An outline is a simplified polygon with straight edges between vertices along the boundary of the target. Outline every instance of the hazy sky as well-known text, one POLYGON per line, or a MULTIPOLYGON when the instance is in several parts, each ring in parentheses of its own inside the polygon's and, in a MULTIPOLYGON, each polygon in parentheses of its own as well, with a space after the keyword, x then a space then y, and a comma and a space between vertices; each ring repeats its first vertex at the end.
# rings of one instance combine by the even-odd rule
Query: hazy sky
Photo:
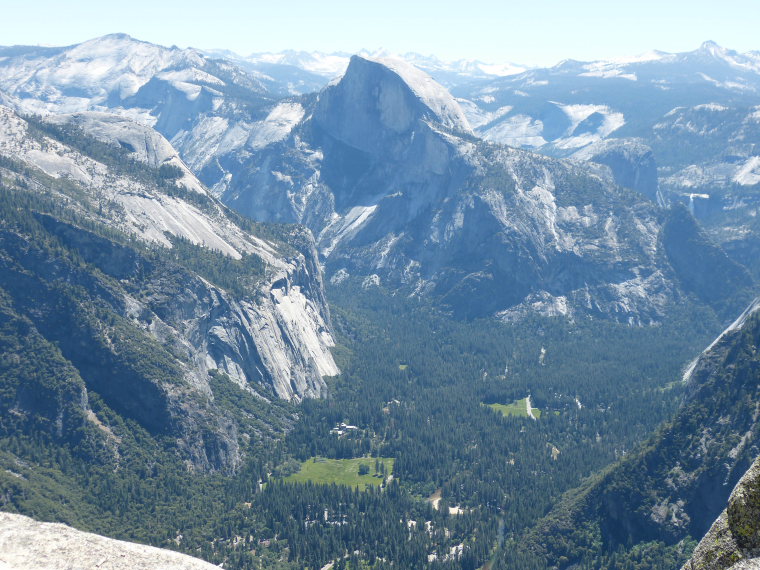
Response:
POLYGON ((412 51, 448 59, 475 58, 487 61, 550 65, 564 58, 586 60, 638 54, 655 48, 667 51, 688 51, 709 39, 739 51, 760 50, 760 0, 643 0, 615 2, 608 0, 444 0, 426 1, 404 0, 367 1, 355 0, 181 0, 129 0, 116 3, 99 0, 0 0, 0 45, 25 44, 68 45, 113 32, 125 32, 139 39, 170 46, 229 49, 245 55, 252 52, 291 49, 352 52, 362 49, 384 48, 397 53, 412 51))

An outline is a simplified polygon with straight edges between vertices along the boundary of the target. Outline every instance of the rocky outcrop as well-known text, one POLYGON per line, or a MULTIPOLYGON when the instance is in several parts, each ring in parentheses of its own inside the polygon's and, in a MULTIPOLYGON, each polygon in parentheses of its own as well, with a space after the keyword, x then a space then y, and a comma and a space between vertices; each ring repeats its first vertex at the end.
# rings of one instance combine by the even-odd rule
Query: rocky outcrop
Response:
POLYGON ((171 167, 179 171, 179 183, 188 190, 203 194, 205 191, 194 175, 186 166, 173 146, 156 130, 125 117, 113 113, 97 112, 83 112, 73 114, 51 115, 46 117, 47 122, 65 127, 71 126, 102 142, 127 151, 132 159, 142 162, 153 168, 171 167))
POLYGON ((607 166, 612 173, 615 183, 639 192, 654 202, 660 204, 663 200, 659 190, 657 164, 652 149, 637 139, 607 139, 592 144, 573 154, 572 158, 579 160, 586 160, 607 166))
POLYGON ((690 560, 683 566, 682 570, 749 570, 760 569, 760 461, 756 461, 739 482, 729 497, 728 506, 715 522, 696 548, 690 560))
POLYGON ((0 512, 0 568, 19 570, 67 570, 73 568, 97 568, 107 570, 211 570, 219 567, 193 557, 168 550, 108 538, 94 534, 80 531, 60 523, 42 523, 21 515, 0 512))

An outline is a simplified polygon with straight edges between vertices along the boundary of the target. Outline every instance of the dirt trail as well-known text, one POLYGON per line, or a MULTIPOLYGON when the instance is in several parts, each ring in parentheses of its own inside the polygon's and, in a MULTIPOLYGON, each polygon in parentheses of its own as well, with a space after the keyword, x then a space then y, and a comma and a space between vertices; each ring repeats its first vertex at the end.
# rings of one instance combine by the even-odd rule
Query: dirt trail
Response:
POLYGON ((526 399, 526 410, 528 417, 532 418, 533 420, 537 420, 536 416, 534 415, 532 410, 533 410, 531 403, 531 398, 529 394, 526 399))

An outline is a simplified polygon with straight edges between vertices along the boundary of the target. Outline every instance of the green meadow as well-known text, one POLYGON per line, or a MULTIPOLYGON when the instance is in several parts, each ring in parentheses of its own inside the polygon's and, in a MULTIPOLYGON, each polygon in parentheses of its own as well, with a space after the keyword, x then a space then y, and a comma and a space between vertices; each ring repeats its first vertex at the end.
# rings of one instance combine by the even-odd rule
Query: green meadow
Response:
POLYGON ((295 483, 311 482, 319 484, 333 484, 357 487, 362 491, 368 486, 380 486, 393 471, 394 458, 379 458, 369 457, 346 459, 328 459, 320 457, 315 457, 301 463, 301 470, 285 478, 284 482, 295 483), (363 464, 369 471, 365 474, 360 474, 360 468, 363 464), (379 465, 380 471, 376 470, 379 465))
MULTIPOLYGON (((513 402, 510 404, 500 404, 496 403, 487 405, 489 407, 505 416, 509 416, 528 417, 527 410, 527 397, 513 402)), ((538 420, 541 416, 541 411, 533 406, 532 411, 533 414, 538 420)))

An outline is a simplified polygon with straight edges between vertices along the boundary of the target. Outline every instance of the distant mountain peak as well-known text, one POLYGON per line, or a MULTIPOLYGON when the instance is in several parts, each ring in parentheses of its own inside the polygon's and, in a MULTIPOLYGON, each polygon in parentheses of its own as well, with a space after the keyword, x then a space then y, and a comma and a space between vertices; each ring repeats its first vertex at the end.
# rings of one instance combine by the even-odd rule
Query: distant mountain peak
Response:
POLYGON ((708 40, 703 42, 700 46, 699 50, 710 51, 720 50, 722 51, 726 49, 722 47, 719 44, 712 40, 708 40))
POLYGON ((552 65, 552 69, 556 69, 558 70, 566 68, 575 68, 581 65, 586 62, 570 58, 567 58, 560 61, 553 66, 552 65))
POLYGON ((97 39, 100 39, 122 40, 127 41, 139 41, 126 33, 122 33, 116 32, 118 33, 113 33, 107 34, 97 39))
POLYGON ((674 55, 660 50, 653 49, 636 55, 618 57, 603 61, 606 63, 622 65, 644 63, 657 61, 674 55))
POLYGON ((698 49, 692 52, 699 55, 708 56, 720 60, 726 60, 731 62, 733 56, 739 55, 734 51, 721 46, 717 43, 711 40, 709 40, 702 43, 698 49))
POLYGON ((78 47, 90 47, 98 45, 110 46, 117 45, 144 45, 167 50, 171 49, 148 42, 143 40, 137 39, 125 33, 112 33, 96 37, 74 45, 78 47))
POLYGON ((469 124, 460 106, 447 90, 422 71, 403 61, 389 58, 375 59, 353 56, 343 77, 321 92, 314 114, 315 124, 341 142, 369 154, 378 156, 397 151, 402 138, 405 145, 414 140, 414 134, 426 125, 437 125, 452 132, 471 133, 469 124))

